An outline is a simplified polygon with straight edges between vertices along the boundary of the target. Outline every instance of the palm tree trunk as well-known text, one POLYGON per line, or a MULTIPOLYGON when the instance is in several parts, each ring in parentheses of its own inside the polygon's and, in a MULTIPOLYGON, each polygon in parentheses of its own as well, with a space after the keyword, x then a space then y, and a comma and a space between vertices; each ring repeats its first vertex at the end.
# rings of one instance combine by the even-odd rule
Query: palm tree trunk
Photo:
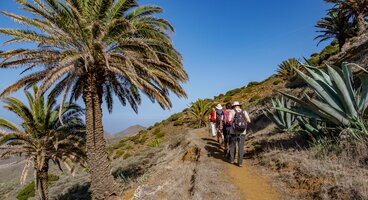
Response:
POLYGON ((367 22, 366 22, 364 14, 361 14, 357 16, 356 21, 357 19, 358 31, 358 35, 360 35, 364 33, 367 28, 367 22))
MULTIPOLYGON (((48 160, 44 159, 42 159, 44 163, 43 164, 42 163, 40 168, 36 167, 35 168, 35 177, 36 185, 35 183, 36 199, 39 200, 48 200, 48 170, 49 166, 48 164, 48 160)), ((39 163, 35 163, 35 165, 39 165, 39 163)), ((41 159, 37 160, 40 161, 41 159)))
POLYGON ((89 166, 90 172, 91 184, 92 198, 96 200, 104 199, 108 199, 109 196, 113 196, 118 191, 118 186, 110 172, 111 169, 106 150, 106 142, 104 136, 104 132, 102 122, 102 111, 101 107, 102 101, 102 89, 100 85, 98 85, 96 75, 92 74, 87 79, 87 85, 84 87, 83 96, 86 108, 86 129, 87 141, 86 145, 87 149, 87 159, 89 166))

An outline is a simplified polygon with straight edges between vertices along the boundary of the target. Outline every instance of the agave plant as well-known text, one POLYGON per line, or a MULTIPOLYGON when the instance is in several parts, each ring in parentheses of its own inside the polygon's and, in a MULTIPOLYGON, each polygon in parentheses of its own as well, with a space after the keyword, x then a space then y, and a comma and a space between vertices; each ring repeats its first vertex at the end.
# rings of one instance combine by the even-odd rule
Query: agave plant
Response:
POLYGON ((209 101, 200 99, 194 103, 192 103, 190 108, 189 111, 192 116, 193 120, 198 128, 203 127, 207 126, 206 125, 208 115, 211 108, 211 104, 209 101))
POLYGON ((315 140, 325 135, 325 130, 324 132, 325 127, 326 127, 324 122, 323 121, 319 121, 313 118, 307 118, 298 116, 297 119, 298 124, 301 130, 300 131, 310 136, 311 136, 311 138, 315 140))
MULTIPOLYGON (((277 125, 277 128, 282 131, 290 131, 294 129, 297 125, 296 120, 296 115, 281 110, 271 109, 268 108, 263 111, 264 114, 277 125)), ((274 108, 282 108, 291 109, 291 107, 295 104, 289 100, 282 97, 278 99, 272 99, 271 101, 273 109, 274 108)))
POLYGON ((354 64, 343 63, 341 68, 329 66, 327 66, 327 72, 321 69, 305 65, 304 68, 307 73, 303 73, 302 71, 296 70, 302 79, 312 88, 316 95, 316 97, 312 97, 306 94, 302 98, 298 98, 289 94, 282 92, 281 93, 288 98, 296 102, 301 107, 287 108, 276 108, 276 109, 292 113, 297 115, 327 122, 337 127, 353 127, 358 128, 356 121, 361 122, 363 119, 365 111, 368 106, 368 75, 366 71, 360 67, 354 64), (354 77, 353 76, 351 68, 352 64, 362 69, 364 72, 354 77), (361 84, 358 88, 353 88, 353 78, 358 79, 361 84))
POLYGON ((291 58, 289 59, 284 61, 280 64, 278 65, 279 69, 277 70, 278 76, 280 76, 289 79, 295 77, 297 74, 295 69, 297 69, 301 70, 301 66, 300 62, 296 59, 295 58, 291 58))

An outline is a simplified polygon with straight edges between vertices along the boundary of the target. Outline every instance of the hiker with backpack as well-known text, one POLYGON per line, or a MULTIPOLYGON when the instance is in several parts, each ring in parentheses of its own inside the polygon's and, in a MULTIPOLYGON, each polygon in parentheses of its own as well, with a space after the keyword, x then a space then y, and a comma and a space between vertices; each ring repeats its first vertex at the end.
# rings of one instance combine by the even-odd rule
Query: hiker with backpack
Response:
POLYGON ((222 134, 223 126, 223 109, 221 105, 222 104, 218 104, 216 107, 216 124, 217 136, 217 140, 219 144, 223 144, 224 140, 223 133, 222 134))
POLYGON ((230 135, 230 163, 234 164, 236 148, 237 145, 238 147, 238 166, 241 167, 242 165, 243 160, 244 148, 245 138, 247 125, 251 122, 250 118, 247 112, 242 109, 240 104, 238 103, 240 102, 234 102, 232 106, 233 108, 230 113, 229 116, 231 122, 232 120, 232 129, 230 135))
POLYGON ((229 145, 230 135, 232 127, 232 122, 229 116, 231 111, 232 111, 232 105, 229 101, 227 104, 226 102, 225 108, 223 111, 223 117, 222 121, 223 123, 223 127, 224 145, 224 151, 225 157, 229 156, 229 145))
POLYGON ((209 116, 210 128, 210 136, 215 137, 217 135, 216 124, 216 112, 215 108, 212 108, 209 116))

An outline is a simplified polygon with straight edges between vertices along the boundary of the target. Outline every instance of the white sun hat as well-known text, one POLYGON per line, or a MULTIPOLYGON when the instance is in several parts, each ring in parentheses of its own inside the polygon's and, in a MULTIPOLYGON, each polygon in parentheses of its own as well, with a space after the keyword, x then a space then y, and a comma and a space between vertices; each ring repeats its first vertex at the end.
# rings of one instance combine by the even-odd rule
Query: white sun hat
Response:
POLYGON ((216 109, 220 110, 224 108, 220 105, 222 104, 218 104, 216 107, 216 109))
POLYGON ((232 106, 234 107, 237 106, 241 106, 241 104, 237 101, 235 101, 232 106))

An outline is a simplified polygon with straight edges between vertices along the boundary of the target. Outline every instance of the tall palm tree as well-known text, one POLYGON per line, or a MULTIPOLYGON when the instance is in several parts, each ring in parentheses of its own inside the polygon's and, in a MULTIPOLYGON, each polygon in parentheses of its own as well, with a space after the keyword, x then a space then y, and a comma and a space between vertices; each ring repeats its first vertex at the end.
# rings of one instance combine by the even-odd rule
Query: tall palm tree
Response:
POLYGON ((331 39, 337 39, 339 44, 339 46, 340 50, 345 43, 347 39, 353 37, 355 33, 355 26, 350 20, 350 18, 344 10, 336 9, 332 9, 328 12, 328 16, 323 18, 317 22, 316 26, 315 27, 322 29, 316 32, 322 33, 319 35, 314 39, 319 39, 319 43, 318 44, 324 41, 331 39))
POLYGON ((157 101, 163 109, 170 108, 172 104, 169 98, 169 90, 181 98, 187 96, 180 84, 187 81, 188 77, 182 65, 182 58, 179 52, 173 47, 170 35, 174 30, 171 24, 164 19, 156 17, 155 14, 162 13, 162 8, 155 6, 138 6, 135 0, 34 0, 32 4, 26 0, 16 0, 24 10, 37 16, 33 18, 21 16, 10 13, 2 12, 6 15, 21 23, 32 27, 32 29, 0 29, 0 33, 12 37, 6 44, 17 42, 33 42, 38 47, 27 49, 15 49, 4 51, 0 55, 3 60, 0 67, 7 68, 26 66, 25 71, 32 69, 37 69, 4 90, 0 98, 20 88, 37 82, 41 82, 39 94, 52 87, 51 95, 56 96, 60 94, 64 102, 69 93, 71 99, 75 100, 82 96, 86 109, 87 156, 91 175, 91 188, 94 199, 105 199, 109 196, 117 195, 118 186, 110 173, 110 165, 107 155, 103 129, 101 103, 105 101, 110 112, 112 111, 113 98, 115 94, 123 105, 129 104, 136 112, 141 100, 140 95, 145 93, 153 102, 157 101))
POLYGON ((368 15, 368 0, 324 0, 329 3, 334 3, 336 8, 339 9, 345 10, 348 12, 349 16, 352 16, 356 22, 358 27, 358 35, 362 34, 368 27, 368 22, 367 24, 366 18, 368 15))
POLYGON ((42 200, 48 199, 48 179, 49 161, 51 160, 61 168, 61 162, 70 170, 74 170, 74 163, 84 164, 85 160, 84 146, 85 144, 85 128, 83 120, 79 117, 83 114, 83 110, 78 106, 74 104, 66 104, 59 109, 54 98, 50 98, 45 101, 43 95, 37 96, 38 87, 34 86, 34 91, 33 96, 29 91, 24 91, 28 100, 28 106, 15 98, 9 97, 4 100, 6 109, 16 114, 21 119, 21 125, 20 127, 0 117, 0 147, 1 151, 0 158, 5 158, 16 155, 25 156, 26 160, 26 164, 21 177, 22 183, 26 179, 28 168, 33 166, 35 174, 35 182, 36 198, 42 200), (63 123, 61 123, 60 118, 62 119, 63 123))

